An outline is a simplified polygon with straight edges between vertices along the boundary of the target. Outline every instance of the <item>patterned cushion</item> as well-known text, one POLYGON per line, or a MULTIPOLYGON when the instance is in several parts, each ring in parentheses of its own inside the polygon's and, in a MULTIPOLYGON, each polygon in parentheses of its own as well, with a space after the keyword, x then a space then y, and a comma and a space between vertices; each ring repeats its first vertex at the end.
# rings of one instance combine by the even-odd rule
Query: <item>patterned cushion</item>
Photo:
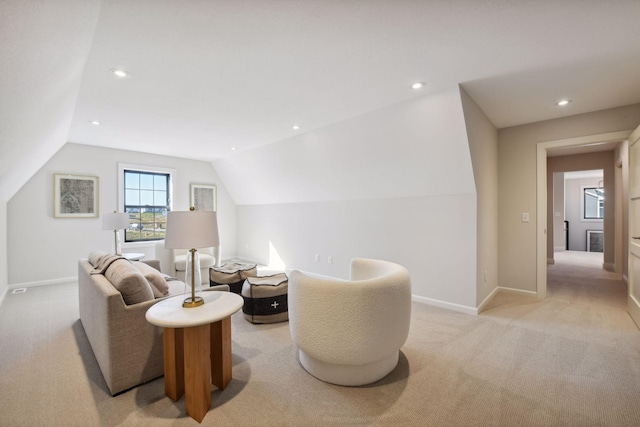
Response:
POLYGON ((272 323, 288 321, 288 277, 284 272, 270 276, 254 277, 248 277, 244 282, 241 293, 244 299, 243 311, 245 319, 252 323, 272 323))

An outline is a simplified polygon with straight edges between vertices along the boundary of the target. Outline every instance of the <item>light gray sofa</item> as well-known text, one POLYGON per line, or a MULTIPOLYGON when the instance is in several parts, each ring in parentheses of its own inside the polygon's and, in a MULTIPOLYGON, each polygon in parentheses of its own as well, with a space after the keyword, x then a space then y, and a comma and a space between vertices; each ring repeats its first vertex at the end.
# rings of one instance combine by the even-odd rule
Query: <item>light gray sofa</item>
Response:
MULTIPOLYGON (((159 377, 163 375, 163 352, 162 329, 148 323, 144 315, 150 306, 167 297, 153 297, 145 301, 127 304, 124 300, 130 301, 104 276, 113 277, 108 274, 91 274, 96 268, 86 259, 80 259, 78 265, 79 309, 81 322, 109 390, 114 395, 159 377)), ((176 280, 167 282, 170 296, 184 293, 186 288, 184 283, 176 280)), ((144 261, 159 271, 161 266, 157 260, 144 261)), ((228 287, 215 287, 206 290, 228 290, 228 287)))

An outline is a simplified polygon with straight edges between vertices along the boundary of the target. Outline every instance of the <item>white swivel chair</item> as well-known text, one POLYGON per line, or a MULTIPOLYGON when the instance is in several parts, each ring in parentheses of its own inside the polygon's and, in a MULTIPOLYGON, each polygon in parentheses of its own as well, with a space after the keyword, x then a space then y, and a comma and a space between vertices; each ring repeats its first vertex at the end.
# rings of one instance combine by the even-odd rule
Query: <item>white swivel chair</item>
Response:
MULTIPOLYGON (((166 249, 164 246, 164 241, 157 241, 155 247, 155 256, 160 262, 161 271, 186 283, 186 258, 189 250, 173 249, 166 249)), ((214 248, 198 248, 199 258, 200 263, 201 281, 202 285, 209 285, 209 268, 215 266, 214 248)))
POLYGON ((390 262, 370 259, 356 258, 351 261, 350 281, 318 277, 294 271, 290 274, 288 286, 288 305, 291 336, 298 349, 300 363, 307 372, 323 381, 344 386, 356 386, 372 383, 383 378, 397 366, 400 349, 408 337, 411 313, 411 286, 409 273, 403 266, 390 262))

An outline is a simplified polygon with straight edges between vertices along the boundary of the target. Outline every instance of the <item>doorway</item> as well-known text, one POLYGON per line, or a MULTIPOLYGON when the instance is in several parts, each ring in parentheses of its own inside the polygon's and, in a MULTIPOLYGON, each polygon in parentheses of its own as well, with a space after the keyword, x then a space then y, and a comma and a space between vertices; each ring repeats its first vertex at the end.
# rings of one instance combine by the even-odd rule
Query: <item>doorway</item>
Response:
MULTIPOLYGON (((553 172, 553 206, 551 207, 553 214, 553 238, 554 260, 556 252, 563 251, 596 252, 603 254, 604 250, 604 228, 605 198, 603 169, 553 172)), ((608 204, 614 201, 607 201, 608 204)))
MULTIPOLYGON (((611 133, 554 141, 542 142, 537 145, 537 220, 536 225, 537 253, 536 270, 537 294, 539 298, 546 298, 547 292, 547 270, 548 256, 553 257, 553 239, 547 239, 547 224, 552 224, 552 215, 548 207, 548 194, 552 194, 553 179, 548 178, 547 158, 551 154, 557 156, 612 150, 619 142, 627 139, 632 131, 621 131, 611 133)), ((610 180, 612 186, 615 180, 612 175, 610 180)), ((615 268, 612 262, 611 269, 615 268)))

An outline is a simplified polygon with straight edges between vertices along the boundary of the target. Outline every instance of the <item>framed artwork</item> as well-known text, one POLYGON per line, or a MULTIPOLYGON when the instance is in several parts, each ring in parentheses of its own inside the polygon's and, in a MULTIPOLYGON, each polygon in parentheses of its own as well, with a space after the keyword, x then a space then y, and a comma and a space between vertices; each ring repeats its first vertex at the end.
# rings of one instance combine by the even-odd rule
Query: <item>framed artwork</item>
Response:
POLYGON ((99 216, 98 201, 98 193, 99 177, 63 174, 54 174, 54 217, 59 218, 96 218, 99 216))
POLYGON ((197 184, 190 184, 190 203, 196 210, 217 211, 217 188, 215 185, 197 184))

